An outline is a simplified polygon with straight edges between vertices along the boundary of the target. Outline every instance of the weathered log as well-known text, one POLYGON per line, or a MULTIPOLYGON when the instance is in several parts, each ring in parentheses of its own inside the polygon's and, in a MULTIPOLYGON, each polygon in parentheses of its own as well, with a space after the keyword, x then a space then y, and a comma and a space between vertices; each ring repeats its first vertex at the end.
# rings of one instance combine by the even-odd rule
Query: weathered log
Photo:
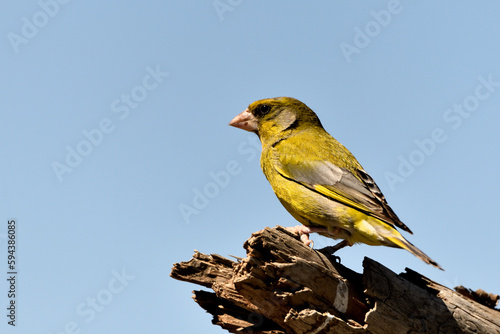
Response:
MULTIPOLYGON (((461 294, 451 290, 407 268, 405 273, 398 275, 371 259, 365 257, 363 274, 356 273, 337 262, 335 257, 307 247, 295 235, 284 228, 278 226, 254 233, 244 244, 247 254, 246 258, 233 261, 216 254, 206 255, 196 251, 191 261, 174 264, 171 275, 175 279, 186 281, 210 288, 215 292, 195 291, 194 300, 214 317, 212 322, 233 333, 258 333, 267 334, 290 333, 455 333, 500 333, 500 311, 487 307, 461 294)), ((491 302, 496 295, 482 293, 491 302)))

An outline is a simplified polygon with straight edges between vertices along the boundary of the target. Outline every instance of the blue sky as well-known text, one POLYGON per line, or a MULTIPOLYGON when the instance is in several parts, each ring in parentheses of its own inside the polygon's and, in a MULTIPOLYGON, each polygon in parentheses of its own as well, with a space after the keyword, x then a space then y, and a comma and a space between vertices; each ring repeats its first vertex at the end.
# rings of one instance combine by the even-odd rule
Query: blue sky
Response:
MULTIPOLYGON (((0 260, 3 277, 7 277, 7 222, 14 218, 17 224, 16 329, 7 324, 7 279, 0 280, 1 333, 99 333, 122 332, 175 333, 223 333, 210 323, 211 318, 191 300, 191 292, 196 286, 169 278, 172 263, 189 260, 195 249, 207 253, 244 256, 243 242, 254 232, 268 226, 297 224, 275 197, 259 166, 259 143, 255 135, 227 126, 229 121, 256 99, 288 95, 304 101, 318 114, 325 128, 354 154, 383 191, 391 207, 415 234, 407 238, 444 267, 443 273, 402 250, 359 245, 339 251, 343 264, 359 272, 365 255, 400 273, 407 266, 449 287, 460 285, 500 294, 500 270, 495 262, 499 249, 498 188, 500 104, 499 40, 498 2, 336 1, 150 1, 144 2, 43 0, 4 3, 0 12, 1 51, 0 76, 0 133, 2 158, 0 164, 0 260)), ((318 246, 333 244, 333 240, 312 236, 318 246)))

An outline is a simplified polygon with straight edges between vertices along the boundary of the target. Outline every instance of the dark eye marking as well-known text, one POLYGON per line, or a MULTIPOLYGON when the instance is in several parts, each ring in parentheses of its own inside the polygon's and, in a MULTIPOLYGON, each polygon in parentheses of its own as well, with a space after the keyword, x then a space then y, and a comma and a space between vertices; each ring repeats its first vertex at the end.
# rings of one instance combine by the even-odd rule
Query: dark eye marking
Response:
POLYGON ((258 105, 255 110, 255 115, 258 116, 262 116, 267 114, 271 110, 271 106, 267 104, 260 104, 262 105, 258 105))

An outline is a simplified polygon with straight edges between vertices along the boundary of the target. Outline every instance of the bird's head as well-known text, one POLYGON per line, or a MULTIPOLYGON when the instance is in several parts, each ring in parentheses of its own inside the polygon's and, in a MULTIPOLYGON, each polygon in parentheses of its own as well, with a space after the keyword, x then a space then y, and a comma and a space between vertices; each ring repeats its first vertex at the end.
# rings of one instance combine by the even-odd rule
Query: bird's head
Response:
POLYGON ((321 124, 317 116, 312 110, 299 100, 289 97, 275 97, 256 101, 250 104, 248 108, 235 117, 229 124, 229 125, 249 131, 257 134, 263 143, 274 138, 280 137, 287 131, 314 126, 318 126, 322 128, 321 124))

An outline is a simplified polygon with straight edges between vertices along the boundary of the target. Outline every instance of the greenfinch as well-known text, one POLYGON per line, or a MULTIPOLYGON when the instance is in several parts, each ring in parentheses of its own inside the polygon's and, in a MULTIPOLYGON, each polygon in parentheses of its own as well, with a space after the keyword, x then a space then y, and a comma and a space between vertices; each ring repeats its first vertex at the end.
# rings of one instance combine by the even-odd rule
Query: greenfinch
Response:
POLYGON ((302 224, 294 228, 306 245, 310 245, 309 234, 315 232, 327 237, 344 240, 331 249, 337 250, 345 246, 360 243, 371 245, 380 245, 405 249, 427 263, 441 269, 439 265, 401 235, 396 227, 412 234, 411 230, 400 220, 388 204, 384 196, 374 181, 351 153, 325 130, 316 114, 302 102, 290 97, 278 97, 255 101, 245 110, 234 118, 229 125, 258 134, 262 146, 260 166, 280 202, 293 217, 302 224))

